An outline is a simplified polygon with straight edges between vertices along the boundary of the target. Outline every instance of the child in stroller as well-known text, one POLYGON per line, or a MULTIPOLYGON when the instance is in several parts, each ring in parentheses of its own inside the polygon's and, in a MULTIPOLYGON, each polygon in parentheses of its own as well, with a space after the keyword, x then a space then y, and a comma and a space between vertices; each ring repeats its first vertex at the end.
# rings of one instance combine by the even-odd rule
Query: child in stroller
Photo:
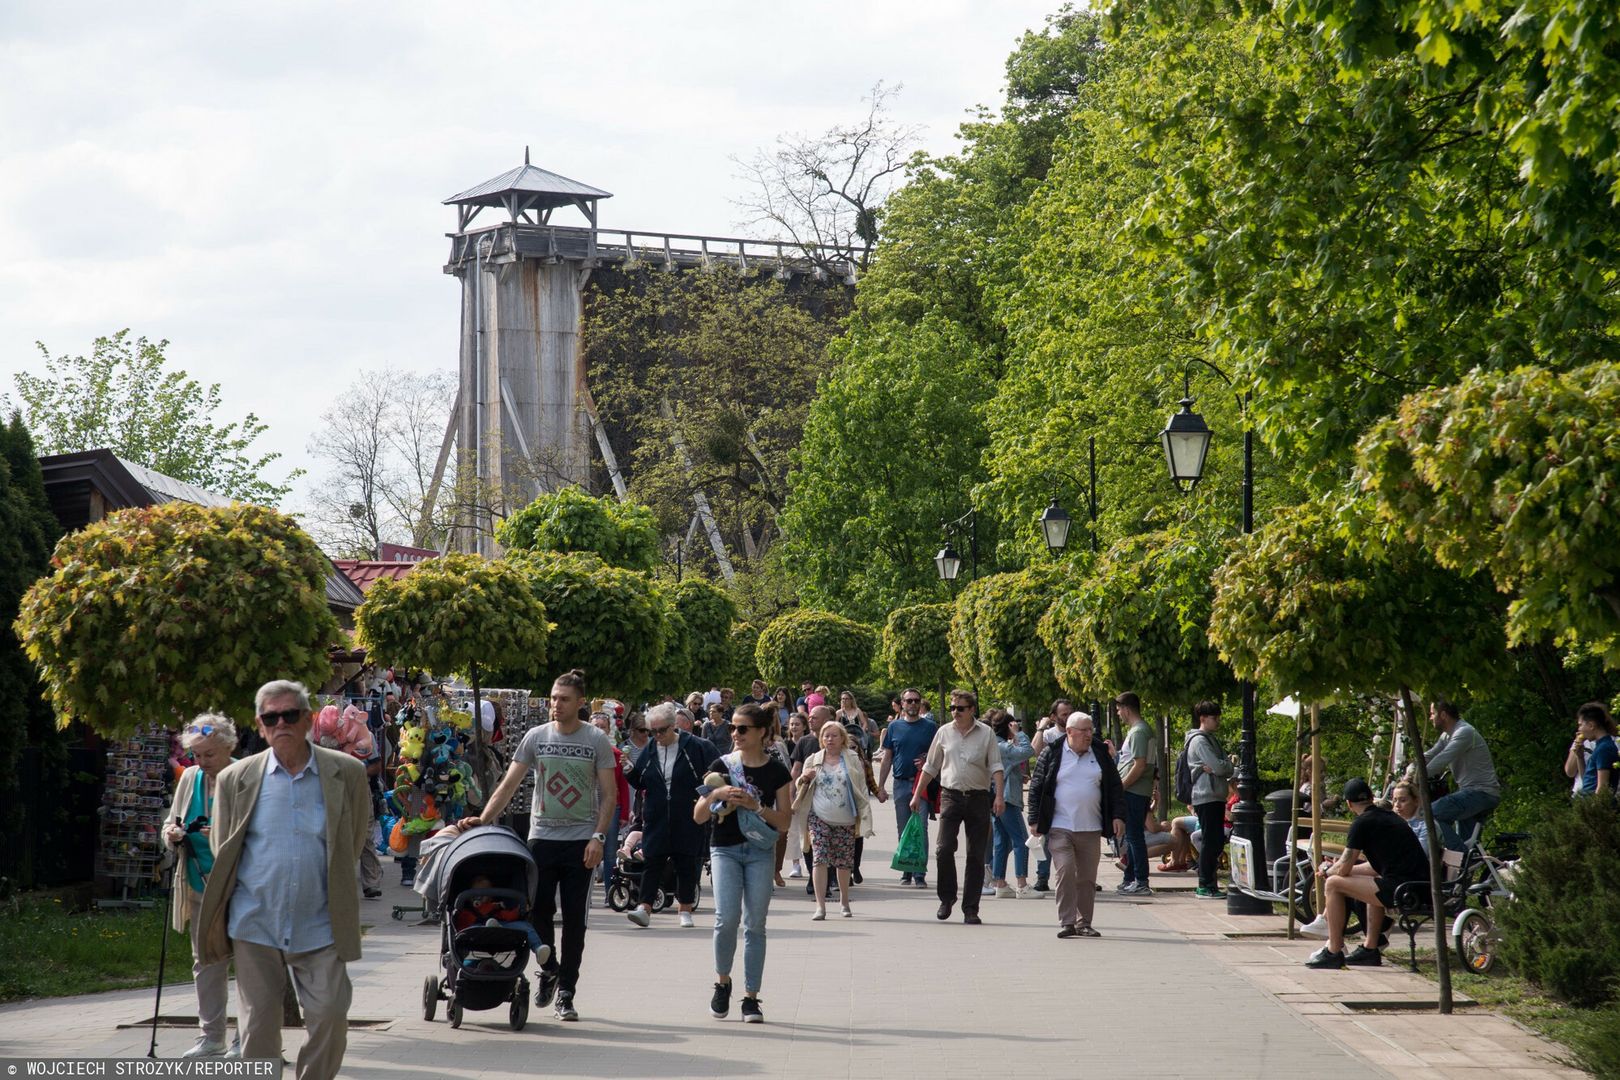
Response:
POLYGON ((488 1010, 508 1004, 511 1029, 522 1030, 529 1010, 529 983, 523 973, 531 948, 542 965, 549 959, 549 947, 543 945, 529 920, 530 902, 539 875, 529 851, 516 834, 502 827, 484 827, 459 834, 452 826, 433 839, 449 838, 430 852, 424 844, 424 863, 418 875, 418 890, 424 893, 429 909, 438 911, 441 930, 440 975, 428 975, 423 988, 423 1019, 434 1020, 438 1000, 448 1000, 447 1012, 452 1028, 460 1028, 464 1010, 488 1010))
MULTIPOLYGON (((640 844, 642 833, 639 829, 628 833, 619 851, 614 870, 607 887, 607 904, 615 913, 628 911, 640 902, 642 877, 645 869, 645 858, 640 844)), ((665 911, 675 904, 675 870, 673 862, 666 862, 663 877, 652 899, 652 909, 657 912, 665 911)), ((693 909, 701 898, 701 885, 693 909)))

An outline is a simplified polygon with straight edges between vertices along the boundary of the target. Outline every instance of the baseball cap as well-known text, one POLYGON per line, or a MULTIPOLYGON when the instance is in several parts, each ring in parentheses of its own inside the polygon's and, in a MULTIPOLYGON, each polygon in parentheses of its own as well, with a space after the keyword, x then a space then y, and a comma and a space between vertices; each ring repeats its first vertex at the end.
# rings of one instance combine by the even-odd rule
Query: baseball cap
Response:
POLYGON ((1343 796, 1346 802, 1359 803, 1373 801, 1373 792, 1365 780, 1360 778, 1353 778, 1347 782, 1343 790, 1343 796))

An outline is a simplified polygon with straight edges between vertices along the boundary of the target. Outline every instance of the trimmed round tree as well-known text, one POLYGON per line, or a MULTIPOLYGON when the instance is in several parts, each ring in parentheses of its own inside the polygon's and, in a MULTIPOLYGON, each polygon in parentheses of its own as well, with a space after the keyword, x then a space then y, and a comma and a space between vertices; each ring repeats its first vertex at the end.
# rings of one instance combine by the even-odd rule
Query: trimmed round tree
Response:
POLYGON ((521 572, 504 561, 489 561, 473 554, 449 554, 417 564, 402 580, 381 579, 373 585, 356 614, 356 642, 368 651, 368 659, 399 667, 425 670, 441 677, 456 675, 467 677, 473 692, 475 721, 473 725, 474 763, 487 792, 494 777, 484 748, 482 724, 477 722, 481 709, 481 679, 490 671, 539 669, 545 661, 549 628, 546 610, 521 572))
MULTIPOLYGON (((1382 543, 1368 522, 1365 507, 1350 505, 1335 514, 1312 502, 1286 512, 1241 543, 1214 576, 1215 596, 1209 622, 1209 637, 1242 677, 1268 680, 1278 691, 1295 690, 1315 699, 1346 693, 1401 689, 1406 739, 1412 748, 1421 810, 1431 836, 1438 836, 1430 807, 1422 738, 1416 721, 1412 690, 1449 693, 1505 670, 1507 658, 1498 601, 1482 577, 1468 580, 1440 567, 1423 551, 1408 542, 1382 543)), ((1442 1012, 1451 1012, 1448 921, 1435 920, 1442 1012)), ((1433 843, 1430 852, 1431 888, 1438 890, 1441 879, 1440 844, 1433 843)))
POLYGON ((880 658, 887 675, 897 683, 937 689, 942 695, 956 676, 956 667, 951 652, 949 634, 954 609, 951 604, 925 604, 899 608, 890 613, 883 630, 880 658))
MULTIPOLYGON (((674 606, 684 620, 690 646, 690 683, 708 685, 730 673, 732 654, 731 636, 737 615, 736 604, 725 591, 703 579, 689 577, 675 585, 672 591, 674 606)), ((742 690, 753 679, 751 675, 738 689, 742 690)))
POLYGON ((611 693, 631 699, 649 689, 665 647, 666 632, 663 606, 648 575, 605 564, 602 560, 590 554, 511 554, 507 559, 526 576, 553 624, 548 644, 548 672, 529 676, 534 685, 548 684, 554 674, 574 668, 583 669, 592 695, 611 693))
POLYGON ((671 589, 654 586, 660 605, 660 617, 664 624, 664 647, 647 689, 654 693, 667 693, 673 696, 682 695, 692 689, 694 679, 693 646, 690 625, 671 589))
POLYGON ((1232 675, 1208 641, 1205 630, 1214 596, 1210 576, 1222 558, 1221 544, 1204 538, 1167 531, 1128 537, 1111 547, 1088 578, 1059 597, 1039 624, 1039 639, 1050 649, 1057 680, 1065 690, 1078 695, 1088 691, 1103 698, 1124 690, 1134 690, 1159 713, 1190 706, 1203 698, 1221 699, 1231 689, 1232 675))
POLYGON ((127 737, 148 724, 172 727, 201 711, 218 711, 243 724, 252 720, 256 688, 274 678, 294 679, 316 688, 331 676, 328 648, 342 641, 342 631, 325 603, 325 578, 331 564, 291 518, 271 509, 240 504, 218 509, 171 503, 149 508, 121 511, 60 540, 51 561, 54 572, 36 582, 24 596, 15 626, 26 651, 39 670, 60 727, 80 720, 107 737, 127 737))
POLYGON ((774 685, 792 686, 806 680, 834 687, 851 686, 868 671, 877 643, 877 633, 873 628, 828 612, 802 609, 776 617, 759 636, 755 656, 761 676, 774 685))
POLYGON ((1551 639, 1562 645, 1590 645, 1609 667, 1620 666, 1620 506, 1615 477, 1620 474, 1620 364, 1602 362, 1562 373, 1528 366, 1505 374, 1475 369, 1453 386, 1416 393, 1403 400, 1395 417, 1371 429, 1357 446, 1361 483, 1375 498, 1380 515, 1430 551, 1441 565, 1468 574, 1488 571, 1499 590, 1511 596, 1506 626, 1512 644, 1551 639))
POLYGON ((728 674, 724 684, 737 688, 750 685, 754 679, 762 677, 755 657, 761 630, 748 622, 738 622, 733 626, 728 639, 727 659, 721 670, 728 674))
POLYGON ((1049 606, 1062 575, 1049 565, 977 579, 964 589, 956 602, 948 634, 949 648, 956 670, 992 696, 1037 709, 1058 695, 1051 653, 1036 631, 1049 606))
POLYGON ((651 571, 660 561, 659 532, 651 509, 639 503, 620 502, 609 496, 593 497, 576 486, 566 486, 555 492, 545 493, 504 521, 497 530, 497 540, 509 551, 546 552, 582 552, 594 554, 610 565, 638 571, 651 571))

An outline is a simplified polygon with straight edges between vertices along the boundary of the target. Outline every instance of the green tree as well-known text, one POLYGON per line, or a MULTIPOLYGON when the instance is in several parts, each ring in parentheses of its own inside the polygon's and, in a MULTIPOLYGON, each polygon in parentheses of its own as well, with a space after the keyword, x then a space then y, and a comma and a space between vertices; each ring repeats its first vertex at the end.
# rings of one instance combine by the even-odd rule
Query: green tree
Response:
POLYGON ((54 454, 105 448, 140 465, 228 497, 273 506, 286 496, 302 470, 295 470, 280 484, 264 479, 263 472, 282 455, 273 452, 255 456, 251 446, 268 429, 254 413, 234 422, 220 423, 216 418, 222 404, 219 384, 201 385, 182 370, 168 368, 166 340, 153 343, 142 337, 131 340, 127 329, 95 340, 90 356, 53 356, 43 343, 38 343, 46 374, 18 373, 15 380, 27 423, 43 453, 54 454))
MULTIPOLYGON (((475 719, 480 716, 481 678, 490 671, 506 669, 538 669, 545 660, 549 627, 546 611, 523 573, 504 561, 486 561, 478 555, 452 553, 420 563, 402 580, 381 579, 373 585, 356 614, 356 643, 367 650, 369 660, 399 667, 426 670, 440 676, 466 676, 473 690, 475 719)), ((482 724, 473 723, 474 764, 487 792, 495 779, 493 764, 484 752, 482 724)))
POLYGON ((888 677, 896 682, 937 689, 955 680, 957 673, 950 646, 949 636, 954 607, 950 604, 927 604, 895 609, 886 620, 882 635, 881 658, 888 677))
POLYGON ((981 693, 1024 706, 1043 705, 1058 695, 1051 653, 1036 631, 1061 577, 1050 565, 981 578, 969 584, 957 599, 947 638, 956 670, 971 680, 981 693))
MULTIPOLYGON (((22 802, 23 754, 32 748, 34 755, 28 766, 40 791, 66 787, 66 752, 56 729, 37 673, 13 634, 0 634, 0 802, 22 809, 21 826, 0 854, 0 872, 28 890, 49 877, 65 840, 62 814, 47 809, 42 819, 31 816, 29 803, 22 802)), ((50 556, 60 530, 46 498, 42 475, 30 435, 17 415, 0 428, 0 626, 10 627, 17 617, 23 595, 34 582, 48 573, 50 556)))
POLYGON ((146 725, 172 727, 200 711, 217 711, 244 723, 252 718, 254 691, 271 675, 319 686, 331 675, 327 649, 341 640, 341 631, 324 600, 328 561, 288 516, 246 503, 218 509, 170 502, 153 508, 120 511, 65 538, 56 547, 53 574, 34 583, 23 599, 15 627, 40 674, 60 727, 79 720, 108 737, 126 737, 146 725))
POLYGON ((1039 638, 1051 652, 1057 677, 1064 690, 1104 697, 1123 690, 1135 690, 1154 711, 1167 713, 1206 698, 1221 699, 1232 690, 1232 676, 1205 636, 1214 592, 1209 578, 1223 556, 1223 543, 1186 529, 1146 534, 1118 541, 1098 563, 1094 573, 1061 595, 1039 624, 1039 638))
POLYGON ((507 550, 546 552, 585 552, 594 554, 610 565, 637 571, 651 571, 661 561, 657 526, 651 510, 636 502, 621 502, 609 496, 594 497, 571 484, 553 492, 545 493, 501 523, 496 532, 497 539, 507 550))
POLYGON ((1414 542, 1423 544, 1441 564, 1465 573, 1488 573, 1510 598, 1506 628, 1511 642, 1532 643, 1549 638, 1563 645, 1591 647, 1612 667, 1620 666, 1620 508, 1615 489, 1620 470, 1620 365, 1604 362, 1560 374, 1543 368, 1524 368, 1505 375, 1475 370, 1453 386, 1413 394, 1402 402, 1398 415, 1369 431, 1359 447, 1364 485, 1375 495, 1381 514, 1414 542))
POLYGON ((828 612, 803 609, 777 617, 761 632, 756 648, 756 662, 762 677, 772 684, 792 686, 806 680, 833 686, 849 686, 859 681, 868 671, 877 643, 877 634, 872 628, 828 612))
POLYGON ((648 689, 654 693, 667 693, 671 695, 683 695, 694 686, 693 645, 689 623, 670 589, 657 586, 656 591, 660 606, 660 616, 664 625, 665 644, 651 678, 648 689))
POLYGON ((526 577, 553 624, 547 643, 548 670, 537 670, 532 666, 508 675, 518 685, 539 686, 557 672, 576 668, 584 671, 593 693, 615 693, 631 698, 650 689, 665 647, 666 633, 663 604, 649 575, 608 565, 592 553, 515 553, 507 557, 526 577))
POLYGON ((694 684, 715 678, 729 671, 731 664, 731 636, 737 616, 737 607, 728 594, 711 583, 700 578, 686 578, 675 586, 672 592, 674 604, 683 617, 690 644, 690 681, 694 684))
POLYGON ((724 670, 729 674, 724 684, 737 688, 750 685, 755 678, 761 677, 756 658, 757 647, 761 631, 755 626, 746 622, 738 622, 732 627, 728 644, 728 665, 724 670))

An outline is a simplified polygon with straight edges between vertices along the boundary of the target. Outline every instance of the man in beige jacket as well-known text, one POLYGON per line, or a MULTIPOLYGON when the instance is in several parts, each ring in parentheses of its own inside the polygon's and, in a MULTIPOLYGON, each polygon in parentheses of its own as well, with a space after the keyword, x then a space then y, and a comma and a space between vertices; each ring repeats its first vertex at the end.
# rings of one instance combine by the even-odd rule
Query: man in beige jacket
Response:
POLYGON ((297 1080, 326 1080, 337 1075, 345 1051, 351 988, 345 964, 361 956, 357 863, 370 823, 370 802, 364 765, 350 755, 314 746, 308 737, 313 717, 306 688, 297 682, 273 681, 258 689, 255 706, 260 731, 270 748, 227 767, 217 778, 212 838, 215 860, 201 904, 201 945, 205 964, 234 955, 241 1011, 242 1055, 248 1059, 280 1060, 282 1001, 288 968, 304 1013, 308 1039, 297 1057, 297 1080))

